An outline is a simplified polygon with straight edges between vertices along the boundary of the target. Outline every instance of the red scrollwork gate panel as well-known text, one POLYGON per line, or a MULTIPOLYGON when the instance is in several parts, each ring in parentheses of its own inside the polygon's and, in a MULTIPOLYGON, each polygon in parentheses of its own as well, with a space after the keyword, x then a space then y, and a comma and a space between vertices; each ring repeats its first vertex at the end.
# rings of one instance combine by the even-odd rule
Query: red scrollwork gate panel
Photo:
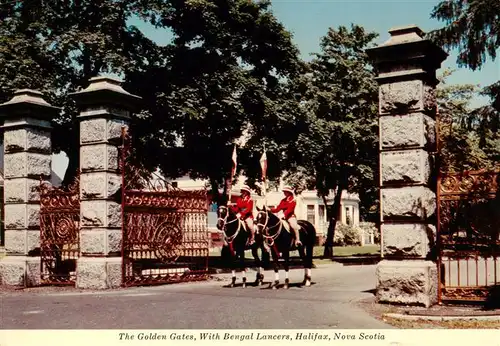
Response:
POLYGON ((486 301, 491 295, 494 288, 500 285, 500 265, 499 261, 500 251, 500 197, 498 191, 498 173, 481 171, 445 175, 438 178, 438 244, 439 248, 438 267, 440 278, 439 301, 486 301))
POLYGON ((79 174, 73 183, 66 188, 59 188, 53 187, 46 183, 41 182, 40 187, 40 239, 41 261, 41 284, 47 284, 74 285, 76 281, 76 262, 79 256, 80 193, 79 188, 79 174))
POLYGON ((122 187, 122 224, 122 255, 123 259, 122 280, 124 286, 130 286, 189 281, 208 279, 209 234, 208 229, 208 198, 206 190, 187 191, 176 188, 162 179, 153 179, 139 169, 129 162, 130 146, 130 139, 124 131, 124 144, 122 148, 122 187))

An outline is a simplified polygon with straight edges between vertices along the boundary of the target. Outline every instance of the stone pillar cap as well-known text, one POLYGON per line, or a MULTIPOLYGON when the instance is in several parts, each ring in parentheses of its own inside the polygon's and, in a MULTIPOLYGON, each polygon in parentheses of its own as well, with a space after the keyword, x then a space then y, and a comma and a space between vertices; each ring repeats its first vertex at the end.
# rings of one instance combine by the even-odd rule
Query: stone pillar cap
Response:
POLYGON ((60 108, 52 106, 43 98, 43 94, 39 91, 28 89, 19 89, 14 92, 12 99, 0 105, 0 112, 2 117, 17 115, 21 113, 33 113, 32 116, 38 118, 42 118, 46 119, 51 117, 60 111, 60 108))
POLYGON ((83 105, 98 104, 100 105, 109 103, 110 104, 116 104, 130 108, 135 108, 142 98, 136 95, 131 94, 122 88, 122 80, 107 76, 97 76, 99 77, 94 77, 89 80, 90 83, 88 87, 83 90, 68 94, 74 97, 77 104, 83 105))

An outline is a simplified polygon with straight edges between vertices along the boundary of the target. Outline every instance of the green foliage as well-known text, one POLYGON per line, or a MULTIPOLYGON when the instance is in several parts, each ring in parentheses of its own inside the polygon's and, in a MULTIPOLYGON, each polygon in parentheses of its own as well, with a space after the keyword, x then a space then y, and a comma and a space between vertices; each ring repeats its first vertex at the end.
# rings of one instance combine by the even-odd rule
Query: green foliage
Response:
POLYGON ((475 70, 483 65, 488 56, 495 60, 500 43, 500 2, 489 0, 444 0, 434 7, 430 17, 446 22, 446 26, 442 28, 429 33, 429 37, 447 49, 458 49, 459 53, 457 63, 461 66, 465 66, 475 70))
POLYGON ((446 80, 454 71, 446 70, 440 78, 441 83, 437 87, 437 99, 439 110, 440 171, 445 172, 459 172, 469 170, 491 169, 497 167, 500 160, 500 113, 490 106, 481 107, 476 109, 472 109, 470 103, 481 91, 477 85, 447 85, 446 80))
MULTIPOLYGON (((86 86, 90 78, 103 73, 115 74, 125 79, 125 89, 144 98, 143 109, 132 124, 131 131, 134 139, 135 157, 150 170, 159 166, 166 176, 173 177, 188 174, 193 178, 208 178, 215 190, 222 185, 230 169, 231 145, 247 129, 252 139, 244 150, 256 152, 255 145, 262 153, 261 130, 287 109, 283 108, 283 81, 297 75, 301 68, 298 50, 292 42, 291 36, 271 13, 269 1, 225 0, 170 1, 150 0, 115 0, 51 1, 34 0, 11 2, 2 6, 0 12, 0 101, 6 101, 17 88, 43 89, 53 104, 63 107, 53 138, 54 152, 65 151, 70 160, 67 176, 74 174, 78 163, 78 124, 75 107, 65 94, 86 86), (150 23, 158 29, 171 32, 174 36, 169 44, 160 46, 149 39, 136 27, 129 24, 138 19, 150 23)), ((243 167, 255 166, 256 157, 244 153, 238 158, 243 167)), ((280 168, 272 166, 269 175, 278 175, 280 168)))
POLYGON ((291 81, 289 91, 299 105, 294 112, 295 128, 285 127, 288 137, 284 137, 285 146, 283 160, 287 169, 287 181, 295 185, 298 189, 315 188, 321 198, 336 193, 336 199, 327 212, 331 219, 328 235, 325 247, 332 247, 336 222, 340 206, 340 195, 342 191, 364 192, 367 201, 375 202, 378 153, 377 145, 378 88, 372 68, 365 53, 365 49, 373 45, 373 41, 378 35, 366 31, 360 26, 352 25, 348 28, 342 26, 337 29, 330 28, 325 36, 321 40, 321 50, 308 65, 308 72, 291 81))
MULTIPOLYGON (((429 37, 446 50, 457 49, 459 54, 457 60, 458 65, 467 67, 476 70, 482 67, 489 57, 494 61, 500 47, 500 2, 492 0, 443 0, 432 10, 431 17, 445 22, 445 27, 429 32, 429 37)), ((495 132, 499 132, 500 92, 500 80, 484 89, 481 93, 491 98, 492 102, 491 106, 480 109, 471 114, 471 118, 482 118, 476 130, 480 137, 480 146, 484 149, 489 161, 494 160, 498 162, 499 140, 495 132)), ((462 136, 461 148, 468 146, 463 140, 463 133, 462 136)))
POLYGON ((348 225, 343 224, 339 222, 337 225, 335 230, 334 243, 335 246, 354 246, 361 245, 361 235, 362 229, 348 225))

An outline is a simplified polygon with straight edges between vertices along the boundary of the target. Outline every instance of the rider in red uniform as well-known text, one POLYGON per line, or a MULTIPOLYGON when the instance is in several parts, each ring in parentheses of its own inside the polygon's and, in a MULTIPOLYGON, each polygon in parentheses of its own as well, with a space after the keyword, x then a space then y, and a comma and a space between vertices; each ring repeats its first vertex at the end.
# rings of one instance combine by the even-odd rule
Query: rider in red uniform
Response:
POLYGON ((300 227, 298 224, 297 219, 294 213, 295 212, 296 202, 293 190, 289 187, 284 187, 282 191, 283 191, 286 197, 282 199, 277 207, 271 209, 271 212, 276 213, 280 211, 284 211, 284 218, 289 224, 295 233, 295 245, 298 246, 302 244, 300 240, 299 231, 300 227))
POLYGON ((236 205, 232 205, 231 208, 233 212, 237 213, 237 217, 244 221, 251 233, 251 237, 249 242, 251 245, 254 241, 254 236, 255 232, 253 218, 253 207, 254 203, 251 197, 251 191, 249 187, 245 185, 240 190, 241 195, 238 199, 236 205))

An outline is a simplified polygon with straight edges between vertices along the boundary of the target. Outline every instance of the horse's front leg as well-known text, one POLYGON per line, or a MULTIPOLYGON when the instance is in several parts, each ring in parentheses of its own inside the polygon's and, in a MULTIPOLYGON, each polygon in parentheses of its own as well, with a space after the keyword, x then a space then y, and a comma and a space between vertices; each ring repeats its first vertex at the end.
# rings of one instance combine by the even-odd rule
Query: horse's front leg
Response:
POLYGON ((259 245, 256 242, 252 247, 252 254, 254 258, 257 269, 255 284, 258 285, 258 286, 262 284, 264 276, 262 273, 263 269, 262 267, 262 263, 259 257, 258 252, 259 245))
POLYGON ((231 284, 228 286, 231 287, 231 288, 235 286, 236 281, 236 277, 237 259, 237 253, 234 252, 230 250, 230 254, 231 272, 232 276, 231 280, 231 284))
POLYGON ((273 263, 274 271, 275 275, 275 279, 273 283, 270 283, 270 287, 273 289, 277 289, 277 288, 279 284, 279 254, 275 247, 273 247, 271 253, 272 251, 273 263))
POLYGON ((284 265, 285 273, 285 281, 284 288, 287 289, 289 288, 289 265, 290 253, 288 249, 283 252, 284 265))
POLYGON ((245 288, 246 288, 246 276, 245 257, 245 248, 243 247, 244 248, 238 251, 239 262, 239 266, 242 273, 242 287, 245 288))

